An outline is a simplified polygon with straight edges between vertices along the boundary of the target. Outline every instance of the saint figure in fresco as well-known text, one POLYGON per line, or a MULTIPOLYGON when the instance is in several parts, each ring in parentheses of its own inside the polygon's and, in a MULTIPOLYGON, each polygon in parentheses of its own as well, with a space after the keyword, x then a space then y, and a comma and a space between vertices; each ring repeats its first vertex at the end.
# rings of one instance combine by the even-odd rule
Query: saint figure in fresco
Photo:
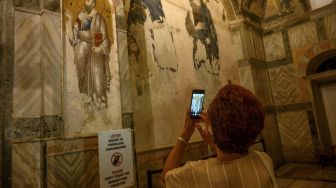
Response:
POLYGON ((173 33, 169 31, 169 27, 167 22, 165 16, 162 5, 161 0, 142 0, 142 2, 148 10, 151 18, 152 23, 152 27, 149 29, 151 37, 153 41, 152 45, 154 60, 160 70, 175 72, 178 70, 178 66, 176 58, 175 46, 174 42, 173 33))
POLYGON ((65 16, 67 17, 66 30, 70 43, 74 50, 74 60, 78 81, 78 87, 84 104, 85 112, 87 116, 83 122, 83 126, 91 122, 95 121, 95 112, 101 113, 104 124, 111 124, 111 120, 106 116, 108 105, 107 96, 107 92, 110 92, 110 85, 111 77, 109 65, 109 61, 110 43, 107 30, 106 22, 103 16, 95 10, 96 0, 84 0, 84 9, 79 12, 74 23, 73 22, 73 16, 69 9, 65 11, 65 16))
MULTIPOLYGON (((218 62, 219 56, 219 50, 217 42, 217 35, 212 19, 210 12, 203 0, 190 0, 192 11, 193 18, 194 28, 188 29, 187 27, 188 32, 193 34, 193 56, 194 66, 196 70, 200 69, 202 66, 209 73, 213 75, 219 75, 220 67, 218 62)), ((189 15, 187 15, 187 19, 191 19, 189 15)))

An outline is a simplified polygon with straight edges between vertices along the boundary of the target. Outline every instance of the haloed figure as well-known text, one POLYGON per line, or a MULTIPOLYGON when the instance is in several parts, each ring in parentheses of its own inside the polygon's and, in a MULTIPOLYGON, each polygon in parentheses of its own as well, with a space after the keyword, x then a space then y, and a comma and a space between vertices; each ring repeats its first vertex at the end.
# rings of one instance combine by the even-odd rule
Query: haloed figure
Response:
POLYGON ((103 16, 95 10, 96 0, 84 0, 84 9, 79 12, 74 24, 73 22, 73 14, 67 9, 65 14, 68 20, 66 23, 66 30, 70 43, 74 50, 74 60, 78 81, 78 87, 84 103, 85 112, 87 116, 83 123, 85 125, 95 120, 95 111, 100 113, 105 124, 110 124, 111 120, 107 117, 106 112, 108 107, 107 92, 110 92, 110 84, 111 76, 109 66, 109 62, 110 42, 108 36, 106 22, 103 16))

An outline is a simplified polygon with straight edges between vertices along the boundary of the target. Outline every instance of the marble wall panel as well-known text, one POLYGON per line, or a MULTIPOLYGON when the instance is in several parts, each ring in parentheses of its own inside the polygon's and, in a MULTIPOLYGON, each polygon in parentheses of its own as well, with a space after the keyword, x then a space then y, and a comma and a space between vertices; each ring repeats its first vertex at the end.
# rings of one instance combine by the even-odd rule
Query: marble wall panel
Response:
POLYGON ((98 149, 94 150, 91 150, 64 154, 52 156, 47 157, 47 186, 50 187, 83 187, 99 187, 99 164, 98 149))
POLYGON ((314 22, 309 22, 296 26, 293 27, 288 30, 289 41, 290 43, 290 48, 293 49, 299 48, 310 44, 318 42, 319 40, 317 33, 316 26, 314 22))
POLYGON ((43 68, 46 69, 60 69, 61 67, 61 16, 56 14, 45 12, 42 15, 42 58, 43 68))
POLYGON ((314 55, 314 53, 312 49, 314 48, 314 45, 304 47, 295 49, 292 52, 293 59, 293 63, 296 67, 297 76, 300 77, 305 77, 306 75, 306 69, 308 64, 313 57, 314 55), (305 63, 302 63, 303 62, 305 63))
POLYGON ((280 133, 282 149, 286 160, 288 161, 307 162, 311 162, 315 160, 313 142, 306 113, 306 111, 295 111, 289 112, 279 113, 277 116, 280 133))
POLYGON ((324 23, 326 31, 327 34, 329 38, 335 38, 336 36, 336 13, 332 14, 324 18, 324 23))
POLYGON ((44 85, 44 89, 43 87, 44 93, 43 94, 44 101, 43 106, 44 104, 44 115, 60 115, 61 113, 61 97, 62 87, 61 83, 62 75, 62 71, 59 69, 53 69, 55 70, 50 69, 46 69, 43 71, 44 75, 44 81, 43 79, 44 85))
POLYGON ((41 55, 40 51, 41 47, 41 16, 18 11, 15 11, 14 34, 15 41, 14 42, 14 71, 13 106, 13 117, 39 117, 41 114, 41 92, 41 63, 40 65, 41 55))
POLYGON ((264 37, 263 39, 265 50, 266 55, 266 59, 267 61, 271 61, 278 60, 286 58, 286 53, 285 51, 283 37, 281 32, 276 32, 278 33, 271 34, 264 37))
POLYGON ((248 30, 249 29, 244 28, 241 32, 242 43, 244 55, 245 58, 251 58, 249 57, 256 58, 254 46, 253 35, 252 31, 248 30))
POLYGON ((269 84, 268 68, 255 65, 252 65, 252 72, 254 84, 254 90, 256 95, 262 104, 262 105, 267 106, 271 106, 273 105, 271 92, 271 88, 269 84))
POLYGON ((38 142, 31 143, 21 143, 12 145, 12 187, 22 187, 37 188, 42 187, 41 172, 41 144, 38 142))
POLYGON ((42 129, 43 123, 40 118, 15 118, 17 119, 13 119, 12 132, 12 138, 15 139, 19 140, 24 139, 37 139, 42 137, 43 133, 42 134, 42 129))
POLYGON ((332 50, 336 48, 336 39, 328 39, 314 45, 312 44, 308 46, 301 48, 296 49, 292 51, 294 64, 295 65, 297 77, 304 78, 307 76, 308 65, 313 58, 321 53, 325 52, 329 50, 332 50))
POLYGON ((14 140, 21 140, 19 141, 27 140, 45 138, 61 137, 63 134, 62 118, 59 116, 43 116, 45 117, 37 118, 15 118, 13 119, 12 130, 12 135, 11 135, 14 140))
POLYGON ((282 152, 280 136, 279 129, 278 127, 276 114, 271 113, 267 113, 265 116, 265 121, 264 128, 262 132, 263 137, 265 141, 265 142, 266 151, 270 156, 271 157, 275 167, 276 167, 282 164, 284 160, 283 152, 282 152))
POLYGON ((58 116, 44 116, 43 119, 43 128, 42 137, 44 138, 48 138, 59 137, 63 136, 63 126, 62 117, 58 116))
POLYGON ((87 150, 94 150, 98 148, 98 137, 87 137, 85 138, 61 139, 53 140, 51 140, 47 142, 47 154, 48 156, 61 155, 68 153, 74 153, 87 150))
POLYGON ((276 68, 270 69, 269 72, 270 78, 270 82, 272 90, 274 100, 274 104, 279 106, 280 105, 292 104, 293 103, 301 102, 300 94, 299 92, 297 79, 295 75, 295 70, 293 66, 294 65, 285 65, 287 66, 283 66, 276 68))
POLYGON ((43 13, 42 18, 42 58, 41 60, 43 72, 43 96, 44 100, 43 105, 44 105, 43 112, 44 115, 59 115, 61 112, 62 77, 61 60, 61 17, 57 15, 49 13, 43 13))
POLYGON ((253 41, 255 53, 255 58, 261 60, 265 60, 265 53, 264 49, 263 40, 261 36, 261 34, 258 34, 260 33, 254 31, 253 34, 253 41))
POLYGON ((255 94, 255 88, 253 78, 252 71, 252 67, 249 65, 250 66, 240 67, 239 70, 240 84, 244 87, 248 89, 255 94))

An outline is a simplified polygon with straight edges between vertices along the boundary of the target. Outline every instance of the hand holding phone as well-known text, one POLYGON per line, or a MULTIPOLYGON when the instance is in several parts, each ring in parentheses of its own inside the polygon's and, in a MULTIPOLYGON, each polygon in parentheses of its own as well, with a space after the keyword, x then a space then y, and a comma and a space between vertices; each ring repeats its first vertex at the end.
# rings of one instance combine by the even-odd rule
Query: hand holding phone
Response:
POLYGON ((192 92, 190 108, 190 118, 191 118, 195 119, 200 117, 201 114, 203 109, 203 105, 204 101, 205 91, 203 90, 194 89, 192 92))

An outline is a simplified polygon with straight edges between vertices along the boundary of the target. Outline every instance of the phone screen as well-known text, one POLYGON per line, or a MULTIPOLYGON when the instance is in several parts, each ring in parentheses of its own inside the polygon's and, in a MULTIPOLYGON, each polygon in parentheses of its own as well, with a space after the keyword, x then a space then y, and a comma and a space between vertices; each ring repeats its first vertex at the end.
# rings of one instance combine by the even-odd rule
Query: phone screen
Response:
POLYGON ((192 94, 190 112, 190 116, 193 117, 198 117, 202 112, 203 108, 204 94, 205 96, 204 90, 194 90, 192 94))

